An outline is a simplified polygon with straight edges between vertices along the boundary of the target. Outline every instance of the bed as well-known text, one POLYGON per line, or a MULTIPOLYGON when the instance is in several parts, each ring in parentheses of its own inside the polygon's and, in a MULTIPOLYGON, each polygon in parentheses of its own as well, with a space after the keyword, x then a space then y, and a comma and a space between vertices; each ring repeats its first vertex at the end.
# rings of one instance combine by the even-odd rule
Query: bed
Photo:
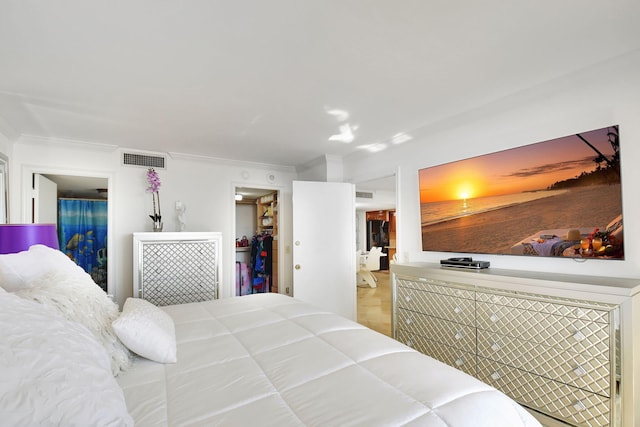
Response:
POLYGON ((0 389, 0 419, 12 425, 207 426, 472 426, 511 427, 540 425, 527 411, 497 390, 457 370, 421 354, 392 339, 346 319, 282 294, 260 294, 158 308, 141 299, 128 298, 121 313, 106 296, 86 289, 88 279, 66 264, 64 272, 48 272, 56 262, 40 262, 37 269, 17 279, 6 272, 12 268, 16 274, 15 259, 4 263, 2 255, 0 263, 0 322, 2 359, 0 389), (73 307, 85 303, 92 308, 75 313, 73 307), (103 317, 106 322, 96 322, 96 317, 103 317))

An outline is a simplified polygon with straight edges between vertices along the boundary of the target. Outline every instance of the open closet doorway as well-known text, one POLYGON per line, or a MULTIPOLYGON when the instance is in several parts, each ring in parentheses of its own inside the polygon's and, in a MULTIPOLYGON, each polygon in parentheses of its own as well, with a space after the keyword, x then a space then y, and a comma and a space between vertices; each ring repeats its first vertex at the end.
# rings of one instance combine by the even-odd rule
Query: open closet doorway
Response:
POLYGON ((396 251, 396 229, 397 225, 396 206, 397 202, 396 185, 396 174, 361 182, 356 184, 356 246, 361 256, 360 263, 362 271, 356 279, 357 291, 357 322, 388 336, 392 336, 391 323, 391 310, 392 296, 389 265, 393 262, 396 251), (377 249, 375 254, 377 262, 369 258, 369 252, 373 249, 377 249), (369 275, 369 270, 373 276, 374 280, 362 280, 363 275, 369 275), (376 257, 379 250, 380 258, 376 257))
POLYGON ((279 206, 279 191, 274 189, 235 187, 235 231, 236 235, 235 252, 235 290, 234 295, 238 296, 255 293, 270 292, 279 293, 278 274, 278 246, 279 206))
POLYGON ((57 227, 60 250, 90 275, 96 284, 109 294, 108 251, 109 218, 108 193, 109 179, 105 177, 94 177, 58 174, 59 173, 32 173, 31 223, 55 223, 57 227))

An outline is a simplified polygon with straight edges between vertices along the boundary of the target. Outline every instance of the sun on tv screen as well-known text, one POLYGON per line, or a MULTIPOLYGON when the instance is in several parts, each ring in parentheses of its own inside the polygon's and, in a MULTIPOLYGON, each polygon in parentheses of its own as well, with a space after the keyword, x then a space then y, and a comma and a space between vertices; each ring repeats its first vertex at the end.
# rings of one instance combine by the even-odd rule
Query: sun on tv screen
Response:
POLYGON ((419 182, 422 232, 422 247, 424 251, 552 257, 609 259, 624 259, 624 250, 619 135, 619 126, 614 125, 607 127, 419 170, 419 182))

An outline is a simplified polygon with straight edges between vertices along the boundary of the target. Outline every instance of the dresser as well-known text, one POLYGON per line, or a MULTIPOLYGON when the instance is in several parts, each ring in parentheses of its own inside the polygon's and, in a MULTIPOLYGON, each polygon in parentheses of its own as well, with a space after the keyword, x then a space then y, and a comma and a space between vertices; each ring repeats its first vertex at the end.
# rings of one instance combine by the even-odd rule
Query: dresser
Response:
POLYGON ((220 276, 222 235, 218 232, 146 232, 133 234, 133 296, 145 299, 158 306, 203 301, 217 298, 220 276))
POLYGON ((441 267, 437 264, 415 263, 392 265, 393 299, 393 332, 396 339, 432 357, 457 368, 497 388, 531 410, 546 425, 603 426, 629 426, 640 425, 639 399, 640 373, 638 367, 640 280, 491 269, 469 270, 441 267))

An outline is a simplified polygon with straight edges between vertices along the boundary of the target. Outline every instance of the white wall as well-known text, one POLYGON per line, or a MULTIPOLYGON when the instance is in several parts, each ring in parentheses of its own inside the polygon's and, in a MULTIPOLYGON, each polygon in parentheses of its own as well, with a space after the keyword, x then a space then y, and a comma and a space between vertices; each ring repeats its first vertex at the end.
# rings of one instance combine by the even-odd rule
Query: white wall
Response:
POLYGON ((326 182, 343 182, 343 170, 342 157, 331 155, 323 155, 303 165, 297 166, 296 169, 298 176, 298 180, 326 182))
POLYGON ((256 204, 238 203, 240 204, 236 204, 236 230, 235 237, 240 240, 244 235, 250 240, 257 230, 257 209, 256 204))
POLYGON ((10 164, 10 160, 12 156, 12 144, 6 136, 0 132, 0 154, 4 155, 6 159, 9 159, 6 165, 3 166, 0 171, 0 223, 7 223, 11 222, 8 210, 8 206, 9 201, 5 199, 5 185, 8 190, 8 174, 11 169, 10 164))
POLYGON ((421 168, 537 142, 615 124, 620 126, 621 161, 623 190, 623 213, 625 220, 625 261, 591 260, 581 263, 568 259, 560 259, 508 256, 481 256, 491 262, 492 267, 593 275, 625 277, 640 277, 640 201, 637 185, 640 180, 640 111, 640 51, 615 59, 496 101, 482 108, 412 131, 415 141, 367 156, 362 153, 345 158, 345 181, 358 182, 372 170, 384 171, 398 167, 397 245, 400 261, 421 261, 436 262, 453 254, 422 252, 417 170, 421 168))
POLYGON ((5 154, 8 158, 10 156, 11 152, 12 145, 7 137, 1 133, 0 134, 0 153, 1 153, 5 154))
POLYGON ((322 156, 315 159, 303 165, 297 167, 298 180, 313 181, 322 181, 320 182, 328 181, 327 176, 327 161, 326 157, 322 156))
MULTIPOLYGON (((397 229, 397 248, 401 261, 437 261, 452 254, 421 251, 417 169, 615 124, 620 124, 626 257, 624 261, 590 261, 583 263, 562 259, 504 256, 486 256, 493 267, 607 276, 640 277, 640 216, 640 199, 637 194, 637 184, 640 180, 640 143, 640 62, 640 51, 493 102, 485 107, 413 131, 414 141, 373 154, 358 153, 343 160, 345 182, 361 182, 370 179, 373 170, 378 177, 396 174, 398 182, 397 229)), ((280 189, 280 276, 283 288, 292 285, 291 242, 291 180, 296 179, 320 179, 319 175, 327 175, 327 161, 311 163, 307 171, 297 178, 294 169, 196 157, 174 155, 168 158, 166 170, 159 171, 162 182, 161 195, 165 231, 176 230, 175 200, 181 200, 186 206, 186 231, 222 231, 225 245, 222 296, 231 295, 235 247, 235 186, 280 189)), ((5 137, 0 137, 0 147, 10 158, 10 215, 13 222, 21 222, 29 209, 23 188, 28 188, 31 171, 105 177, 109 179, 110 214, 113 220, 109 242, 110 276, 120 303, 132 293, 132 255, 131 234, 136 231, 151 231, 151 201, 146 189, 146 168, 124 167, 120 164, 121 149, 115 145, 81 144, 21 137, 13 146, 5 137)))
MULTIPOLYGON (((151 231, 151 221, 148 216, 152 211, 151 195, 147 192, 146 167, 121 166, 121 149, 115 146, 86 143, 70 143, 63 141, 22 137, 13 147, 10 197, 13 218, 28 222, 29 207, 28 192, 31 172, 58 173, 89 176, 103 176, 109 178, 109 206, 111 219, 108 250, 110 282, 116 286, 110 290, 121 304, 132 292, 132 232, 151 231)), ((231 296, 234 289, 235 253, 235 186, 279 189, 283 198, 291 199, 291 183, 295 176, 293 169, 273 166, 171 154, 168 158, 166 170, 157 170, 161 180, 160 194, 164 231, 176 231, 178 226, 175 202, 179 199, 186 207, 186 231, 219 231, 223 233, 223 258, 221 296, 231 296)), ((281 261, 279 271, 283 289, 292 285, 292 271, 290 250, 291 227, 286 225, 290 220, 291 203, 285 200, 280 206, 280 219, 285 225, 280 227, 281 261)))

